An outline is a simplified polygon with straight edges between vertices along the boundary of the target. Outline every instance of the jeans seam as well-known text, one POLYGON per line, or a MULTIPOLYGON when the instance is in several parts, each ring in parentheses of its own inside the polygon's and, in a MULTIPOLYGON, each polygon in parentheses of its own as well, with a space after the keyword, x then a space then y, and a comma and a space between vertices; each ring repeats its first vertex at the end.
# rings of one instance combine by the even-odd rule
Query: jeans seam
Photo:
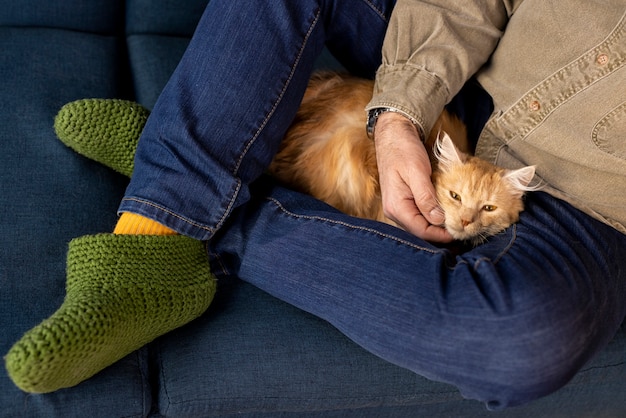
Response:
POLYGON ((443 251, 428 248, 412 243, 411 242, 394 236, 390 234, 384 233, 372 228, 350 224, 350 223, 320 216, 308 215, 301 215, 290 211, 283 206, 277 199, 268 196, 267 200, 273 203, 280 211, 289 216, 299 219, 303 219, 315 221, 320 221, 342 226, 350 229, 362 231, 374 234, 380 237, 392 240, 404 245, 420 251, 424 251, 433 254, 438 254, 443 251))
POLYGON ((122 200, 136 203, 146 205, 163 212, 173 217, 194 227, 196 227, 212 234, 214 233, 216 229, 203 225, 181 216, 174 212, 162 206, 149 201, 132 197, 126 197, 122 200))
POLYGON ((506 255, 511 248, 515 242, 517 237, 517 225, 513 224, 512 227, 512 235, 511 239, 508 244, 496 257, 492 259, 487 257, 483 257, 476 260, 474 264, 474 268, 477 269, 479 265, 483 262, 488 262, 494 265, 498 264, 501 259, 506 255))
POLYGON ((379 16, 383 21, 388 22, 388 20, 387 18, 381 10, 374 5, 371 1, 367 0, 363 0, 363 2, 367 4, 375 13, 379 15, 379 16))
POLYGON ((312 23, 303 40, 296 58, 292 65, 289 75, 272 107, 253 136, 248 142, 241 153, 239 159, 238 159, 232 172, 233 176, 236 176, 246 155, 250 149, 256 142, 261 133, 275 112, 283 98, 286 90, 293 78, 296 68, 302 57, 305 45, 307 44, 308 40, 320 17, 320 11, 318 10, 312 23))
MULTIPOLYGON (((250 140, 246 144, 234 166, 232 172, 232 176, 236 178, 242 163, 251 148, 255 143, 280 104, 285 94, 286 90, 294 76, 298 64, 301 60, 305 46, 309 39, 320 18, 321 11, 318 9, 312 22, 304 38, 297 55, 293 63, 289 74, 280 93, 274 103, 271 109, 267 114, 259 127, 250 140)), ((210 232, 212 233, 220 228, 226 220, 230 213, 235 203, 242 186, 242 182, 238 178, 236 189, 233 194, 226 209, 214 228, 210 232)))
POLYGON ((234 176, 236 180, 236 187, 234 191, 226 209, 221 217, 216 224, 214 228, 206 228, 212 234, 219 229, 220 229, 230 214, 238 196, 241 189, 242 183, 240 179, 238 179, 234 176))
POLYGON ((511 249, 515 242, 517 238, 517 225, 513 223, 511 230, 511 239, 508 244, 496 258, 492 262, 494 265, 499 263, 499 262, 508 252, 511 249))

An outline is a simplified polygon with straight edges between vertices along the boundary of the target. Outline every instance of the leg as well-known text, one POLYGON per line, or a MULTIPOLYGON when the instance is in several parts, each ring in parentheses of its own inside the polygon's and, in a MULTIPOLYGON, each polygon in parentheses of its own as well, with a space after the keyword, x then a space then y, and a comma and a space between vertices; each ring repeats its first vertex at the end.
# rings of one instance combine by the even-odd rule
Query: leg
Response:
POLYGON ((380 62, 380 50, 387 24, 385 13, 390 14, 392 1, 331 1, 309 0, 295 2, 286 0, 248 2, 246 6, 226 0, 212 0, 183 59, 159 99, 143 132, 137 152, 133 177, 119 211, 136 213, 158 221, 181 233, 200 239, 207 239, 220 227, 232 209, 249 199, 248 185, 267 168, 297 110, 315 61, 327 41, 337 53, 348 53, 347 46, 354 48, 349 54, 339 58, 349 66, 368 66, 362 70, 372 75, 380 62), (353 39, 351 44, 336 39, 353 39), (368 35, 367 42, 363 42, 364 33, 368 35))
MULTIPOLYGON (((356 26, 347 24, 359 20, 377 43, 363 44, 345 62, 377 65, 386 24, 384 14, 374 7, 373 3, 390 4, 394 1, 353 0, 337 2, 314 0, 292 2, 287 0, 246 2, 245 6, 225 0, 211 0, 185 55, 150 117, 140 143, 134 167, 125 160, 115 168, 126 174, 133 172, 133 179, 120 210, 153 219, 149 231, 170 234, 176 230, 197 238, 208 238, 222 223, 232 209, 248 199, 248 184, 264 171, 295 113, 316 57, 327 39, 339 36, 356 38, 356 26), (326 29, 330 24, 334 27, 332 36, 326 29)), ((175 236, 101 235, 73 240, 68 256, 67 297, 55 314, 30 331, 12 347, 5 360, 9 375, 24 391, 47 392, 76 384, 157 337, 191 320, 204 312, 213 297, 215 283, 209 271, 203 244, 192 238, 175 236), (84 327, 85 317, 99 319, 91 327, 84 327), (160 308, 159 301, 168 300, 168 310, 160 308), (67 367, 79 361, 81 367, 67 367)), ((123 235, 130 229, 136 233, 147 234, 143 219, 138 227, 135 221, 139 216, 124 225, 123 235)))
POLYGON ((278 187, 266 186, 258 199, 239 209, 212 242, 215 269, 226 267, 230 272, 284 300, 329 321, 353 340, 375 354, 427 377, 456 385, 465 396, 485 402, 492 409, 520 404, 547 394, 564 385, 589 358, 608 343, 626 316, 626 271, 623 259, 616 254, 626 243, 626 236, 588 217, 565 203, 541 193, 530 195, 521 222, 482 246, 457 257, 389 226, 348 217, 311 198, 278 187))

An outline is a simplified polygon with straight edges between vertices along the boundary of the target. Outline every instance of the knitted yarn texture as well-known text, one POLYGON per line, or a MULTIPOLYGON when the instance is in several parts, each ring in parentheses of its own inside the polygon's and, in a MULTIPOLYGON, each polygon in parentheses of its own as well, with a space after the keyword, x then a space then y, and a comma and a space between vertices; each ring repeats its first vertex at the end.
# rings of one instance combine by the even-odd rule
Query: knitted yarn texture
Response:
POLYGON ((82 155, 101 163, 126 176, 131 177, 134 166, 134 157, 138 141, 150 112, 139 104, 129 101, 114 99, 83 99, 66 104, 60 110, 55 118, 54 127, 57 137, 66 145, 82 155))
POLYGON ((76 385, 156 338, 199 317, 210 305, 216 290, 216 282, 209 270, 204 244, 194 239, 182 236, 146 236, 99 234, 75 239, 68 245, 66 297, 61 307, 50 317, 24 335, 10 350, 4 360, 10 377, 18 387, 27 392, 44 393, 76 385))

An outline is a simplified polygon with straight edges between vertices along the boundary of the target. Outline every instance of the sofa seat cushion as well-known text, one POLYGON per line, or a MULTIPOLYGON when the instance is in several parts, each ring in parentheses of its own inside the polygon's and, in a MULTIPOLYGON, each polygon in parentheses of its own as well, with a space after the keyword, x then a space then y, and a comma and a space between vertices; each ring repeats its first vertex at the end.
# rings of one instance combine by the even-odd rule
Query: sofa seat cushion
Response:
POLYGON ((160 382, 159 399, 159 412, 165 416, 199 416, 241 414, 258 414, 264 411, 281 412, 342 411, 377 406, 393 407, 423 403, 462 401, 457 390, 451 386, 431 382, 411 372, 379 359, 353 343, 326 322, 276 299, 251 285, 233 278, 228 284, 221 280, 214 304, 206 314, 195 322, 156 341, 160 382))

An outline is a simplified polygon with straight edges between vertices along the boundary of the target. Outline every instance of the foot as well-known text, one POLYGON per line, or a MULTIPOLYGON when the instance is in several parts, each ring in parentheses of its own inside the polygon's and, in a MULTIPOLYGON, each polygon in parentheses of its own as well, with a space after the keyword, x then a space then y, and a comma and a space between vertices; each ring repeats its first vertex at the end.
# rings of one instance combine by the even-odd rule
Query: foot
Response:
POLYGON ((113 99, 85 99, 69 103, 62 107, 55 119, 54 128, 59 139, 66 145, 80 154, 98 162, 128 177, 132 175, 134 164, 134 157, 138 141, 150 112, 135 102, 113 99))
POLYGON ((28 332, 13 346, 5 357, 6 367, 11 378, 19 388, 27 392, 44 393, 76 385, 156 338, 200 316, 208 307, 215 293, 216 283, 209 270, 206 252, 202 242, 183 236, 143 236, 102 234, 75 239, 70 244, 67 262, 67 294, 61 307, 50 317, 28 332))

